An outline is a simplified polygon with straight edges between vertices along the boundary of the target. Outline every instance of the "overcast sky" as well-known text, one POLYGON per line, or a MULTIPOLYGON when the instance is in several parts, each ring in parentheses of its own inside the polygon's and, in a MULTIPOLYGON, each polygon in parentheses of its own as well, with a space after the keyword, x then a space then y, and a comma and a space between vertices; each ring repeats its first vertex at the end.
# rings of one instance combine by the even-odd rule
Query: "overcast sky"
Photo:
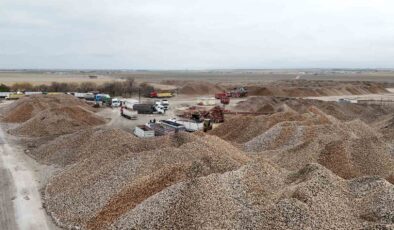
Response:
POLYGON ((394 67, 394 0, 192 0, 6 0, 0 0, 0 68, 71 68, 174 69, 245 68, 302 68, 317 67, 386 68, 394 67))

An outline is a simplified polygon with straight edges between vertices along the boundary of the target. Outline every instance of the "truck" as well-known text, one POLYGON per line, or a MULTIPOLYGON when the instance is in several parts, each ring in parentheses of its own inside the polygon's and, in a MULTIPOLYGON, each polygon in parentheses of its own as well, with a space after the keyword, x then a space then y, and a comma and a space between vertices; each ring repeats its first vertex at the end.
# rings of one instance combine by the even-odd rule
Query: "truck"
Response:
POLYGON ((248 93, 246 88, 244 87, 237 87, 239 88, 235 88, 229 92, 230 96, 230 97, 237 98, 247 97, 248 93))
POLYGON ((165 112, 165 110, 163 106, 162 105, 152 104, 134 104, 133 106, 133 110, 137 111, 139 115, 140 114, 164 114, 165 112))
POLYGON ((224 92, 216 93, 215 96, 216 99, 222 99, 223 97, 227 97, 238 98, 247 97, 248 93, 247 89, 244 87, 237 87, 239 88, 234 88, 228 92, 224 92))
POLYGON ((155 105, 159 105, 163 106, 164 110, 168 110, 169 108, 169 104, 168 100, 158 100, 160 101, 155 101, 155 105))
POLYGON ((35 95, 40 95, 44 93, 42 92, 32 92, 28 91, 24 93, 26 96, 35 95))
POLYGON ((151 128, 145 125, 141 125, 136 127, 135 126, 134 133, 137 137, 143 138, 147 138, 154 137, 155 135, 155 131, 151 128))
POLYGON ((215 96, 216 99, 221 99, 223 97, 228 97, 231 95, 229 93, 225 92, 219 92, 221 93, 216 93, 215 96))
POLYGON ((80 99, 84 99, 86 95, 86 93, 80 93, 76 92, 71 94, 80 99))
POLYGON ((117 98, 112 98, 111 101, 111 107, 120 107, 121 105, 121 101, 117 98))
POLYGON ((17 100, 21 98, 25 97, 25 95, 21 93, 13 93, 9 94, 5 99, 8 100, 17 100))
POLYGON ((125 107, 121 107, 120 110, 120 112, 121 116, 122 116, 131 120, 136 120, 138 118, 137 115, 137 111, 132 110, 125 107))
POLYGON ((0 92, 0 98, 6 98, 11 94, 13 93, 11 92, 0 92))
POLYGON ((94 101, 95 99, 95 95, 92 93, 86 93, 84 97, 85 100, 90 101, 94 101))
POLYGON ((183 125, 170 121, 163 120, 158 123, 147 123, 146 125, 153 130, 154 130, 155 134, 155 136, 160 136, 167 135, 179 132, 185 131, 186 129, 183 125))
POLYGON ((123 106, 129 109, 133 109, 134 104, 139 104, 139 101, 134 99, 122 99, 121 102, 121 106, 123 106))
POLYGON ((96 94, 95 96, 95 100, 97 103, 101 103, 109 105, 111 103, 111 99, 110 95, 106 94, 96 94))
POLYGON ((160 93, 156 91, 152 91, 149 96, 152 98, 168 98, 173 97, 173 94, 170 92, 162 92, 160 93))
POLYGON ((186 131, 191 132, 200 131, 198 130, 203 130, 204 126, 203 122, 197 121, 197 120, 179 119, 168 119, 168 121, 171 121, 184 126, 186 131))

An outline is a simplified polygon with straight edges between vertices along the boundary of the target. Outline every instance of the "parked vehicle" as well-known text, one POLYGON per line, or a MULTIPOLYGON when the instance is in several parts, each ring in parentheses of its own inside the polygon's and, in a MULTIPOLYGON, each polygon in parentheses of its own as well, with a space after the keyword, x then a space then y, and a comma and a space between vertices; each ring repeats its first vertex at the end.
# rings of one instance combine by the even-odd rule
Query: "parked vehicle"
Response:
POLYGON ((95 99, 95 95, 92 93, 86 93, 84 99, 88 101, 94 101, 95 99))
POLYGON ((117 98, 112 98, 111 101, 111 107, 120 107, 121 105, 121 101, 117 98))
POLYGON ((164 109, 164 110, 168 110, 169 108, 169 104, 168 100, 158 100, 160 101, 155 101, 156 106, 157 105, 161 105, 164 109))
POLYGON ((186 131, 193 132, 201 130, 203 130, 204 127, 203 122, 198 121, 196 120, 178 119, 170 119, 167 121, 171 121, 184 126, 186 130, 186 131))
POLYGON ((138 112, 127 108, 125 107, 121 107, 120 110, 120 115, 124 117, 132 120, 136 120, 138 118, 137 116, 138 112))
POLYGON ((17 100, 21 98, 25 97, 25 95, 21 93, 13 93, 9 94, 5 99, 8 100, 17 100))
POLYGON ((173 97, 173 94, 170 92, 163 92, 159 93, 155 91, 154 91, 150 93, 150 97, 153 98, 166 98, 173 97))
POLYGON ((96 94, 95 97, 95 102, 98 103, 102 103, 108 105, 110 105, 111 101, 111 99, 110 95, 106 94, 96 94))
POLYGON ((155 131, 151 128, 145 125, 139 125, 141 126, 137 126, 134 130, 134 134, 138 137, 145 138, 154 137, 155 135, 155 131))
POLYGON ((44 93, 42 92, 26 92, 24 93, 26 96, 35 95, 40 95, 44 93))
POLYGON ((120 100, 121 102, 121 106, 125 107, 129 109, 133 109, 134 104, 138 104, 139 102, 138 100, 132 99, 124 99, 120 100))
POLYGON ((223 97, 229 97, 230 95, 226 92, 222 92, 220 93, 216 93, 215 96, 216 99, 221 99, 223 97))
POLYGON ((179 132, 186 131, 186 128, 182 125, 171 121, 165 120, 163 120, 158 123, 153 122, 151 123, 146 124, 147 126, 153 130, 154 130, 155 134, 155 136, 161 136, 179 132))
POLYGON ((74 96, 81 99, 85 99, 86 93, 78 93, 76 92, 72 94, 74 95, 74 96))
POLYGON ((6 98, 11 94, 13 93, 11 92, 0 92, 0 98, 6 98))
POLYGON ((133 106, 133 110, 137 111, 139 115, 140 114, 164 114, 165 112, 165 110, 163 106, 162 105, 152 104, 134 104, 133 106))

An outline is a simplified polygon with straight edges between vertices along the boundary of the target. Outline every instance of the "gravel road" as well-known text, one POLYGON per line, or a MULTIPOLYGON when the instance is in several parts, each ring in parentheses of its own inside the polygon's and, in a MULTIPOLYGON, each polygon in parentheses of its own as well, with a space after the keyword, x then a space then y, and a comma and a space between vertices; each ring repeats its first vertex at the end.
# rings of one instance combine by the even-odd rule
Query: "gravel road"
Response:
POLYGON ((11 145, 7 143, 4 132, 0 126, 0 209, 0 229, 15 230, 13 229, 44 230, 49 229, 46 212, 42 207, 41 198, 34 174, 23 159, 22 154, 15 150, 11 145))

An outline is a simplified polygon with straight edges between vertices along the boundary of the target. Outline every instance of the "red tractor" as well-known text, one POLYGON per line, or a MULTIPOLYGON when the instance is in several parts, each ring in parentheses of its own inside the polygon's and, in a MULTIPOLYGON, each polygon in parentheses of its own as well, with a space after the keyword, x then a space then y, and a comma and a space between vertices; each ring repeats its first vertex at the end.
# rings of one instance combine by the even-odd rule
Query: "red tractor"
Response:
POLYGON ((220 99, 221 104, 226 105, 228 105, 230 102, 230 98, 226 96, 222 97, 220 99))
POLYGON ((223 97, 228 97, 229 96, 227 92, 222 92, 220 93, 216 93, 215 96, 216 99, 221 99, 223 97))

